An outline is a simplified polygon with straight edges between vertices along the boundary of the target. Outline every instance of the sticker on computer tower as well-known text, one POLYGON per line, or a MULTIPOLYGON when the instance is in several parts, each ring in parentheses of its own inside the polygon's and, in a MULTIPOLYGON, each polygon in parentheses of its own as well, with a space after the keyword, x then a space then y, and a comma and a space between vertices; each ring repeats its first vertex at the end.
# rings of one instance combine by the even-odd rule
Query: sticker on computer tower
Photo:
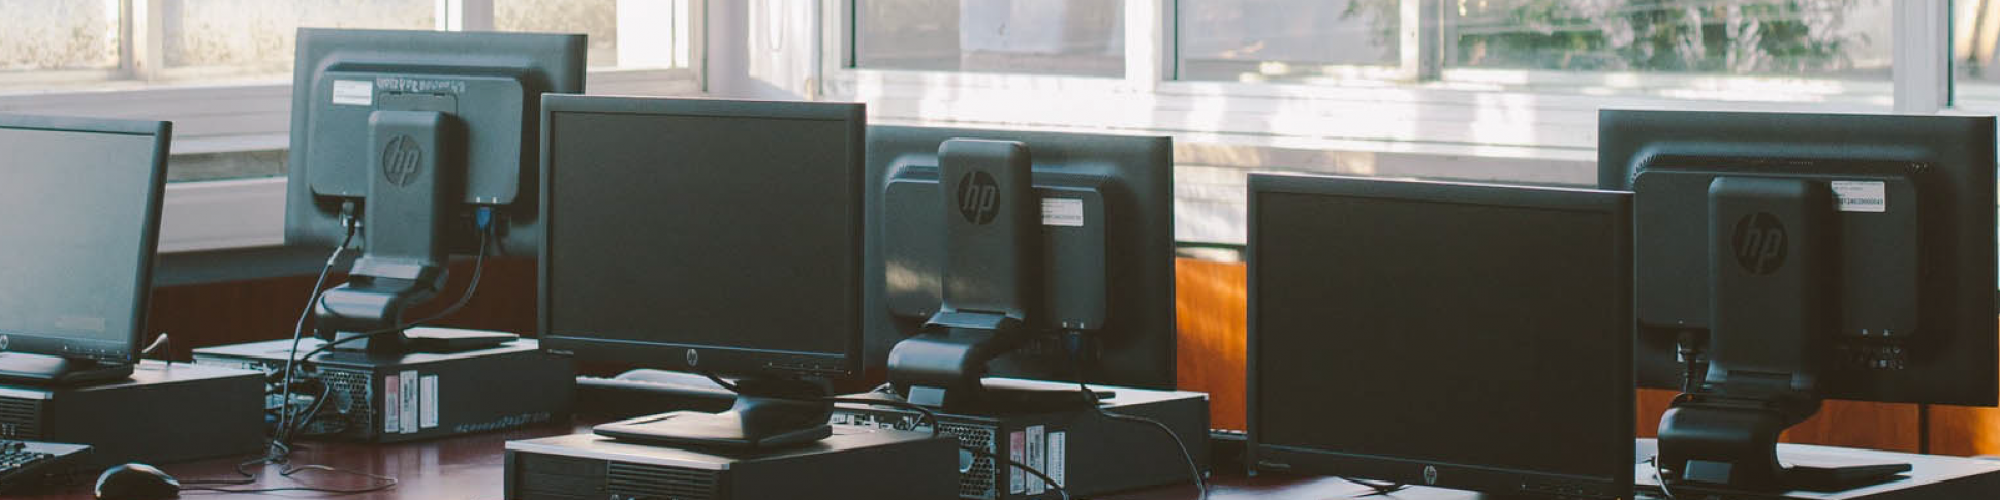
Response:
POLYGON ((402 406, 401 422, 398 426, 402 433, 415 433, 419 431, 419 424, 421 409, 419 400, 420 392, 419 386, 420 382, 418 373, 414 371, 404 371, 400 374, 402 406))
POLYGON ((1042 198, 1041 203, 1042 225, 1049 226, 1061 226, 1080 227, 1085 225, 1084 206, 1083 200, 1071 198, 1042 198))
POLYGON ((1884 182, 1878 181, 1831 181, 1831 188, 1837 200, 1837 210, 1843 212, 1866 212, 1877 213, 1886 212, 1886 186, 1884 182))
POLYGON ((373 82, 364 80, 335 80, 333 88, 332 103, 338 105, 372 106, 373 88, 373 82))
MULTIPOLYGON (((1027 428, 1026 446, 1027 450, 1026 466, 1030 469, 1046 474, 1045 453, 1045 427, 1040 425, 1034 425, 1027 428)), ((1038 477, 1031 476, 1026 478, 1027 486, 1026 490, 1029 495, 1039 495, 1045 492, 1046 485, 1043 480, 1038 477)))
POLYGON ((438 375, 426 375, 421 377, 420 390, 421 414, 420 419, 420 428, 425 429, 435 428, 439 425, 438 404, 438 375))
POLYGON ((383 420, 384 424, 383 433, 388 434, 398 434, 401 421, 401 397, 400 392, 401 386, 398 375, 385 375, 383 381, 384 392, 383 403, 383 420))
POLYGON ((1043 470, 1058 487, 1067 486, 1066 477, 1066 432, 1049 432, 1047 436, 1047 468, 1043 470))
MULTIPOLYGON (((1009 432, 1009 461, 1014 464, 1025 464, 1025 445, 1026 437, 1023 431, 1009 432)), ((1007 477, 1009 477, 1009 494, 1020 494, 1025 491, 1026 483, 1025 479, 1028 474, 1018 467, 1008 467, 1007 477)))

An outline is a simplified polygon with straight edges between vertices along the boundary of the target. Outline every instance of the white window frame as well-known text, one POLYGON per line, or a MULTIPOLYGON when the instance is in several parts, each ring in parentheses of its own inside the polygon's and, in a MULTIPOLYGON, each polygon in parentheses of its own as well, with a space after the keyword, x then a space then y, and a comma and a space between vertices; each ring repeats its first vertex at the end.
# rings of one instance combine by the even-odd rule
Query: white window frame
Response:
MULTIPOLYGON (((148 47, 160 47, 161 0, 124 0, 121 69, 6 74, 7 83, 40 82, 73 84, 83 89, 0 92, 0 112, 174 121, 176 131, 170 147, 174 155, 285 150, 289 142, 291 86, 289 73, 280 81, 216 84, 150 83, 157 78, 171 77, 172 70, 161 71, 158 51, 148 51, 148 47), (135 37, 153 37, 149 44, 134 44, 135 37)), ((283 245, 284 176, 265 178, 171 183, 166 188, 159 250, 170 253, 283 245)), ((591 69, 587 89, 593 94, 690 95, 705 93, 705 0, 688 0, 688 16, 675 16, 673 69, 591 69)), ((493 0, 436 0, 440 28, 455 30, 490 30, 493 26, 493 0)), ((621 0, 655 3, 662 0, 621 0)))
MULTIPOLYGON (((1401 67, 1369 67, 1416 81, 1327 85, 1176 80, 1175 0, 1125 0, 1126 71, 1123 78, 856 68, 854 63, 853 0, 820 0, 824 98, 868 102, 871 123, 969 127, 1146 133, 1174 135, 1178 163, 1210 164, 1247 171, 1266 169, 1270 157, 1326 156, 1304 162, 1321 171, 1355 174, 1429 176, 1568 184, 1594 184, 1597 109, 1632 108, 1887 113, 1952 113, 1945 105, 1949 94, 1949 0, 1896 1, 1893 24, 1894 68, 1891 82, 1842 82, 1731 75, 1669 75, 1616 72, 1585 73, 1442 68, 1422 51, 1404 51, 1401 67), (1809 90, 1814 85, 1878 86, 1868 97, 1828 97, 1799 92, 1791 102, 1743 99, 1732 94, 1780 86, 1809 90), (1661 96, 1632 91, 1642 83, 1697 89, 1661 96)), ((1405 23, 1404 46, 1424 43, 1423 23, 1405 23)), ((1404 17, 1409 18, 1439 0, 1404 0, 1404 17)), ((1182 198, 1198 187, 1181 185, 1182 198)))

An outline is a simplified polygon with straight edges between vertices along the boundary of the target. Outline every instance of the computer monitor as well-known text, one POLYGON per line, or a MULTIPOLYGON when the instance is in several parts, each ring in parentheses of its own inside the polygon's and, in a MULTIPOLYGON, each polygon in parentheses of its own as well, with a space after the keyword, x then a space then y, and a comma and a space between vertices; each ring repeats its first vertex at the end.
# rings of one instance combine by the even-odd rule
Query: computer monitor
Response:
POLYGON ((1660 447, 1669 477, 1761 489, 1787 485, 1768 444, 1778 432, 1816 412, 1821 398, 1990 406, 1996 403, 1996 344, 1995 129, 1993 117, 1602 110, 1599 119, 1599 187, 1635 192, 1637 365, 1641 385, 1689 392, 1662 420, 1660 447), (1721 430, 1717 420, 1738 406, 1757 413, 1758 430, 1721 430), (1718 443, 1714 435, 1741 436, 1718 443))
POLYGON ((825 382, 857 375, 861 369, 862 162, 865 121, 862 104, 548 95, 543 100, 543 215, 546 229, 539 266, 539 333, 544 350, 577 358, 739 378, 735 407, 721 415, 681 412, 599 427, 598 433, 626 439, 709 445, 776 446, 820 439, 829 435, 830 404, 813 402, 831 394, 825 382))
POLYGON ((147 316, 171 132, 169 122, 0 115, 0 198, 6 206, 0 210, 0 291, 0 381, 53 384, 124 379, 138 361, 147 316))
POLYGON ((1302 177, 1254 174, 1248 191, 1248 434, 1251 462, 1258 470, 1345 476, 1526 497, 1631 498, 1634 478, 1634 391, 1629 353, 1632 338, 1630 196, 1621 192, 1329 177, 1302 177))
MULTIPOLYGON (((345 348, 389 351, 406 350, 406 311, 433 298, 446 284, 446 259, 453 254, 481 254, 491 248, 532 256, 540 228, 537 181, 539 96, 545 93, 581 93, 584 89, 587 46, 583 35, 317 29, 298 30, 293 96, 286 227, 287 244, 334 246, 358 225, 362 250, 346 284, 326 292, 316 306, 318 335, 345 348)), ((512 335, 492 335, 490 340, 503 341, 512 335)))
POLYGON ((898 344, 919 335, 943 307, 949 250, 947 221, 961 220, 940 186, 941 150, 953 139, 1015 143, 1014 152, 1029 165, 1033 190, 1028 222, 1039 230, 1020 235, 1032 249, 1021 274, 1008 279, 1033 286, 1022 292, 1026 339, 991 362, 985 375, 1075 381, 1079 365, 1072 352, 1082 350, 1089 382, 1168 390, 1175 386, 1174 234, 1172 141, 1169 137, 891 126, 869 128, 866 283, 867 357, 870 367, 885 367, 898 344))

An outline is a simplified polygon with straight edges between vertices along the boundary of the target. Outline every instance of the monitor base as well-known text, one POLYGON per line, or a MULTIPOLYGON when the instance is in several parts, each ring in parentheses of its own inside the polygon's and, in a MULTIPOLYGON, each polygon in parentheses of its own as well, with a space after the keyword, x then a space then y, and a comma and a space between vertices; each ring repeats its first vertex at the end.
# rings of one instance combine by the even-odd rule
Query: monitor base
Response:
POLYGON ((1780 457, 1777 450, 1779 435, 1792 424, 1782 413, 1767 408, 1710 403, 1695 400, 1676 403, 1663 417, 1659 431, 1659 456, 1663 480, 1669 483, 1692 483, 1752 491, 1800 491, 1837 492, 1888 482, 1911 470, 1911 464, 1890 462, 1800 461, 1795 457, 1780 457))
POLYGON ((9 352, 0 354, 0 382, 18 383, 48 386, 60 386, 119 381, 131 378, 134 368, 129 364, 118 364, 29 353, 9 352))
POLYGON ((513 333, 478 330, 426 327, 414 327, 396 335, 382 334, 375 337, 355 340, 344 340, 364 335, 356 332, 337 332, 332 341, 341 342, 331 350, 363 352, 396 355, 419 353, 453 353, 498 347, 519 339, 519 335, 513 333))
POLYGON ((730 409, 720 413, 681 411, 641 417, 597 426, 592 429, 596 434, 624 441, 693 447, 736 448, 774 448, 800 445, 819 441, 833 435, 828 422, 834 405, 825 399, 832 394, 825 386, 801 380, 767 379, 746 379, 737 383, 738 398, 730 409))

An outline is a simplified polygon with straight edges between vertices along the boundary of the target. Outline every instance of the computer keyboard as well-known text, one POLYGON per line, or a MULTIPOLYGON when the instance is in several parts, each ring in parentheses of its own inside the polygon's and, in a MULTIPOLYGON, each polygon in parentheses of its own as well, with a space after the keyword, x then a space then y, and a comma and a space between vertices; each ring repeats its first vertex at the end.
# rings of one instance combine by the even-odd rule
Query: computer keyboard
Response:
POLYGON ((14 440, 0 440, 0 494, 41 484, 46 475, 63 471, 65 463, 72 463, 90 450, 90 446, 84 445, 14 440))

